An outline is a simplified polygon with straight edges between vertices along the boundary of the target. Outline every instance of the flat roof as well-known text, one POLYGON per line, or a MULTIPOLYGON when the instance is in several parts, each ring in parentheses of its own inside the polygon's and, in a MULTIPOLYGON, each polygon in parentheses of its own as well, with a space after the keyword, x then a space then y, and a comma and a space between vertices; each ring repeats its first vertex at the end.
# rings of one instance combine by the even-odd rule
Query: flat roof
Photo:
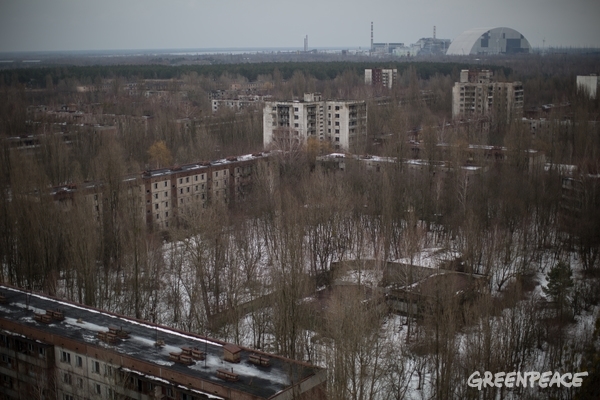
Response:
MULTIPOLYGON (((34 293, 29 293, 12 287, 0 285, 0 291, 6 299, 6 303, 0 305, 0 319, 4 319, 89 345, 93 345, 157 365, 162 369, 166 368, 239 391, 249 393, 261 398, 268 398, 315 374, 320 368, 301 362, 259 352, 239 346, 241 350, 241 361, 237 363, 230 363, 223 360, 223 349, 227 343, 130 318, 34 293), (206 354, 206 360, 195 361, 189 366, 169 360, 169 353, 174 352, 180 353, 183 347, 197 348, 206 354), (129 338, 121 340, 112 345, 100 340, 97 333, 109 331, 109 327, 121 328, 129 333, 129 338), (34 314, 58 309, 64 313, 64 320, 60 321, 53 320, 49 325, 34 320, 34 314), (249 356, 254 353, 263 354, 270 358, 270 367, 259 367, 249 362, 249 356), (240 377, 235 383, 217 378, 217 369, 231 370, 240 377), (157 338, 165 342, 163 347, 154 346, 157 338)), ((175 385, 185 388, 185 383, 178 381, 175 385)), ((150 379, 162 379, 145 374, 141 372, 150 379)))

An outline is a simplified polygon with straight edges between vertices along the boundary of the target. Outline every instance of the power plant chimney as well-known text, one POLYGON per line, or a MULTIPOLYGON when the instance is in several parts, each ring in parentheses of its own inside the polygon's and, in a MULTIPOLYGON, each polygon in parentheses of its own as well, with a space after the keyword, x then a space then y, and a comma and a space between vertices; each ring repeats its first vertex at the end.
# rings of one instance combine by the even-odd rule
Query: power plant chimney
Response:
POLYGON ((436 26, 434 26, 433 29, 433 39, 436 39, 436 26))
POLYGON ((305 53, 308 52, 308 36, 307 34, 304 40, 304 51, 305 53))
POLYGON ((373 52, 373 22, 371 22, 371 44, 370 51, 373 52))

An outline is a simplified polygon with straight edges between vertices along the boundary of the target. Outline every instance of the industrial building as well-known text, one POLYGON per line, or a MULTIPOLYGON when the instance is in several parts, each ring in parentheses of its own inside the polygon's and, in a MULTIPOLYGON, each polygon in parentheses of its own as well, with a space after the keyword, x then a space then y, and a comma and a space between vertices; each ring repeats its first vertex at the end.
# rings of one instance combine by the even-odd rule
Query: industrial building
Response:
POLYGON ((456 82, 452 90, 453 100, 453 117, 467 117, 479 115, 482 116, 491 114, 492 111, 505 114, 507 119, 513 118, 522 114, 524 93, 522 83, 520 82, 494 82, 492 71, 486 70, 462 70, 460 76, 460 82, 456 82))
POLYGON ((308 399, 325 399, 326 370, 304 363, 181 331, 165 327, 6 286, 0 286, 0 391, 5 399, 46 399, 50 400, 99 399, 135 399, 142 400, 161 399, 194 400, 206 399, 217 400, 235 399, 248 400, 270 399, 275 400, 308 399))
POLYGON ((265 148, 272 147, 285 151, 297 150, 306 145, 308 138, 313 138, 321 142, 329 142, 333 148, 346 151, 357 148, 366 142, 367 132, 367 107, 365 101, 322 100, 320 93, 306 93, 303 101, 266 102, 263 111, 263 141, 265 148))
POLYGON ((527 39, 519 32, 513 29, 505 27, 499 27, 495 28, 479 28, 468 30, 464 32, 454 39, 448 48, 446 55, 490 55, 507 54, 528 53, 531 51, 531 47, 527 39))

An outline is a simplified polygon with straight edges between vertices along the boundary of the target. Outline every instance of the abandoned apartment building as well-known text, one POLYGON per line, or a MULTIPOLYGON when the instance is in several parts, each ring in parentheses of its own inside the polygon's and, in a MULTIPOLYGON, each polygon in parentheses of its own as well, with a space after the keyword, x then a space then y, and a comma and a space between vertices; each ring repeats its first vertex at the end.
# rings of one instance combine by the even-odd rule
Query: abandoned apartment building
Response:
MULTIPOLYGON (((204 207, 208 204, 218 202, 227 203, 241 201, 251 190, 253 172, 258 162, 267 160, 270 153, 263 152, 207 162, 202 162, 146 171, 139 174, 123 177, 122 185, 126 194, 132 201, 127 203, 131 215, 137 215, 146 223, 149 230, 165 230, 193 215, 196 209, 204 207)), ((53 188, 51 194, 55 202, 67 210, 76 203, 88 209, 97 220, 101 222, 108 195, 106 187, 100 182, 86 182, 78 185, 72 184, 53 188)))
POLYGON ((181 331, 164 327, 10 287, 0 286, 0 393, 3 399, 41 398, 66 400, 83 399, 136 399, 140 400, 163 399, 191 400, 260 399, 325 399, 326 370, 304 363, 181 331))

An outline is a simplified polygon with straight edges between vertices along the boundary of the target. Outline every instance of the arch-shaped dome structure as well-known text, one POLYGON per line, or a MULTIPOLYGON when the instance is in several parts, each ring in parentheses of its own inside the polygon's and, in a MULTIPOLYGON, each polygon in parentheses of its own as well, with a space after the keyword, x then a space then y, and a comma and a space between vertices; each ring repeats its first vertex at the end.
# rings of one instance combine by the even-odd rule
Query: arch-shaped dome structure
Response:
POLYGON ((513 29, 505 27, 498 27, 496 28, 479 28, 468 30, 459 35, 451 44, 446 53, 448 55, 466 55, 489 54, 504 54, 527 53, 532 49, 527 39, 519 32, 513 29))

